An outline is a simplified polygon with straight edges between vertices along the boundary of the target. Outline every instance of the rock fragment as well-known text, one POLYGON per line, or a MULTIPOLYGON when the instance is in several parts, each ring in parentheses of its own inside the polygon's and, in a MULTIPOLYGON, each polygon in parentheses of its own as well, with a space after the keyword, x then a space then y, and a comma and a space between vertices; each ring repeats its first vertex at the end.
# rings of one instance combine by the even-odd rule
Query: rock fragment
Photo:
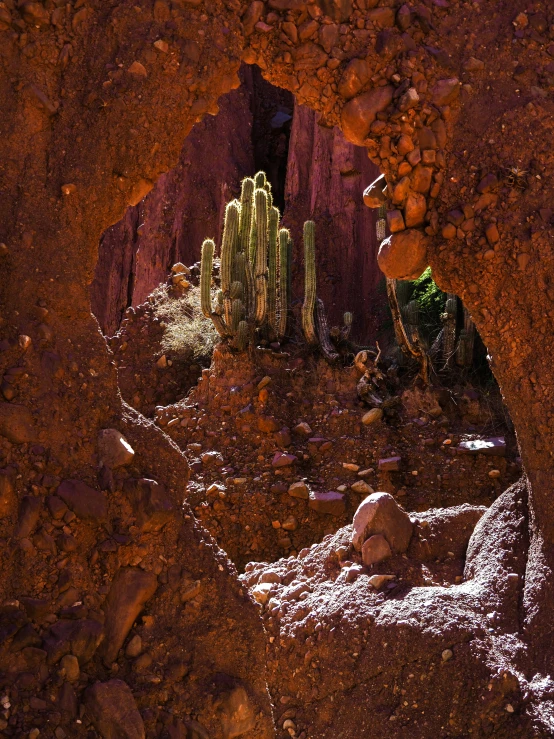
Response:
POLYGON ((29 409, 19 404, 0 402, 0 436, 4 437, 14 444, 20 444, 35 441, 36 435, 33 418, 29 409))
POLYGON ((125 466, 131 463, 134 457, 134 451, 124 436, 117 429, 103 429, 99 432, 98 439, 98 448, 100 460, 104 465, 113 469, 121 466, 125 466))
POLYGON ((72 511, 81 519, 99 522, 107 519, 107 500, 105 494, 96 490, 80 480, 63 480, 57 490, 57 496, 63 500, 69 508, 72 511))
POLYGON ((378 534, 369 537, 362 545, 362 560, 364 565, 369 566, 376 564, 392 556, 392 552, 389 544, 384 536, 378 534))
POLYGON ((85 692, 85 704, 87 712, 97 730, 104 739, 145 739, 145 733, 143 721, 137 707, 130 688, 123 680, 113 679, 105 683, 97 682, 85 692))
POLYGON ((423 233, 416 229, 408 229, 394 234, 382 242, 378 254, 378 264, 380 268, 387 277, 402 280, 413 280, 420 276, 427 266, 427 240, 423 233))
POLYGON ((370 495, 360 504, 354 516, 353 523, 352 542, 355 549, 361 552, 363 543, 371 536, 377 534, 384 536, 394 553, 404 553, 407 549, 412 535, 413 525, 408 515, 396 502, 390 494, 383 492, 378 492, 370 495))
POLYGON ((110 665, 114 662, 123 643, 138 616, 146 603, 153 595, 157 588, 157 579, 154 573, 131 567, 118 570, 112 582, 106 602, 105 639, 102 649, 102 655, 106 665, 110 665))
POLYGON ((309 507, 319 513, 328 514, 334 516, 339 516, 343 514, 345 509, 344 495, 339 492, 332 491, 328 492, 310 492, 309 501, 309 507))

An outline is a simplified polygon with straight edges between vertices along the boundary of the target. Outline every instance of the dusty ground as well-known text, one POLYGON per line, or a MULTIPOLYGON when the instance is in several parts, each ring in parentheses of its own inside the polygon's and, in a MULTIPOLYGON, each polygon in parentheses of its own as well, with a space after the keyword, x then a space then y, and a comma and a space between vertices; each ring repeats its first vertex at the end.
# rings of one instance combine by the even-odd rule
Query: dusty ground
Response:
POLYGON ((389 420, 365 427, 361 420, 368 409, 357 396, 356 386, 360 376, 354 366, 332 368, 322 358, 290 343, 278 351, 258 349, 251 353, 235 354, 219 345, 210 368, 193 367, 186 374, 160 349, 164 330, 147 302, 124 320, 121 331, 108 341, 114 353, 124 399, 152 417, 185 453, 193 473, 186 496, 198 517, 241 571, 249 560, 273 561, 284 555, 294 554, 351 521, 356 508, 370 490, 390 491, 407 510, 420 511, 463 504, 488 505, 522 473, 516 443, 496 387, 475 389, 461 375, 427 393, 415 385, 409 374, 397 381, 395 391, 402 400, 401 411, 389 420), (309 501, 289 494, 290 486, 300 481, 312 492, 340 491, 344 495, 333 514, 315 511, 309 501), (457 450, 462 439, 507 436, 507 456, 466 455, 457 450), (380 460, 398 456, 398 471, 387 471, 380 460), (275 467, 279 453, 293 456, 292 464, 275 467), (146 385, 146 399, 157 398, 160 403, 142 402, 146 385), (159 367, 161 355, 170 361, 159 367))

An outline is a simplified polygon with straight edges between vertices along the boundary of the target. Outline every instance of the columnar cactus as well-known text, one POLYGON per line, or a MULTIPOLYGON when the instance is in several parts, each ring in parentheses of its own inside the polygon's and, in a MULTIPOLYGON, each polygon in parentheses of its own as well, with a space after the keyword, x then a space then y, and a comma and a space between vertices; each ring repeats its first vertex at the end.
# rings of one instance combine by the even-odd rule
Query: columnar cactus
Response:
POLYGON ((277 302, 278 298, 277 289, 278 263, 278 248, 277 244, 278 240, 279 212, 277 208, 272 207, 269 214, 269 229, 268 252, 269 267, 268 270, 268 322, 273 338, 277 332, 277 302))
POLYGON ((460 332, 458 344, 456 352, 456 361, 459 366, 464 367, 471 367, 473 359, 475 336, 475 326, 467 308, 464 305, 464 328, 460 332))
MULTIPOLYGON (((205 315, 211 318, 221 336, 229 341, 239 350, 245 349, 257 333, 265 340, 282 340, 286 334, 291 288, 292 241, 288 229, 279 229, 279 210, 272 205, 271 188, 264 173, 260 171, 255 177, 243 179, 240 201, 234 200, 227 205, 221 247, 220 281, 221 287, 212 306, 211 287, 213 262, 215 247, 213 240, 208 239, 203 243, 201 269, 201 291, 202 309, 205 315)), ((305 273, 305 296, 302 312, 303 331, 309 346, 319 346, 329 362, 339 357, 331 342, 323 303, 316 297, 315 224, 309 221, 304 224, 305 273)), ((344 326, 335 338, 339 340, 348 338, 352 323, 352 314, 344 313, 344 326)))
POLYGON ((223 293, 224 305, 224 314, 226 323, 230 325, 231 319, 231 314, 232 300, 230 294, 233 275, 233 269, 235 256, 237 249, 240 209, 240 203, 237 201, 231 201, 226 207, 225 217, 221 249, 221 261, 220 272, 221 288, 223 293))
POLYGON ((207 317, 211 318, 218 333, 225 338, 228 334, 223 320, 218 310, 219 306, 223 312, 223 294, 220 290, 218 295, 221 295, 221 304, 218 298, 216 309, 212 311, 211 287, 211 283, 213 260, 215 245, 214 241, 210 239, 206 239, 202 246, 201 271, 201 307, 203 314, 207 317))
POLYGON ((341 331, 341 339, 344 340, 348 339, 351 331, 353 320, 353 314, 350 312, 345 312, 343 316, 343 321, 344 325, 341 331))
POLYGON ((444 325, 443 344, 443 358, 445 365, 449 364, 454 354, 456 346, 456 329, 457 321, 458 299, 455 294, 447 294, 445 306, 445 311, 442 316, 444 325))
POLYGON ((255 183, 253 179, 249 178, 245 178, 242 182, 241 189, 240 213, 239 240, 238 247, 240 253, 247 253, 249 245, 253 206, 253 198, 255 187, 255 183))
POLYGON ((410 296, 412 292, 412 284, 408 281, 396 280, 395 283, 396 290, 396 294, 399 306, 402 309, 408 304, 410 296))
POLYGON ((256 299, 255 316, 255 323, 259 326, 263 325, 267 316, 268 288, 268 281, 267 277, 268 267, 267 261, 268 257, 268 199, 267 192, 262 189, 256 189, 255 195, 256 245, 251 247, 251 259, 254 263, 254 274, 256 299))
POLYGON ((279 232, 279 298, 280 308, 277 332, 277 338, 281 341, 286 332, 288 316, 288 309, 290 289, 289 290, 290 269, 285 268, 291 261, 292 241, 288 229, 281 229, 279 232))
POLYGON ((254 179, 246 178, 242 183, 240 201, 231 201, 226 208, 225 223, 222 237, 220 274, 221 290, 217 293, 215 305, 211 302, 211 282, 215 245, 212 239, 205 240, 202 251, 201 276, 201 291, 202 309, 205 315, 211 318, 221 336, 230 340, 240 350, 244 349, 253 338, 256 330, 260 331, 265 338, 281 340, 285 335, 288 310, 291 251, 290 233, 285 229, 279 230, 279 210, 271 205, 270 185, 262 171, 254 179))
POLYGON ((379 243, 385 239, 386 233, 386 219, 387 211, 386 204, 384 204, 379 207, 377 220, 376 223, 376 236, 379 243))
POLYGON ((304 245, 305 279, 305 292, 304 301, 302 309, 302 324, 304 335, 308 344, 313 346, 317 345, 318 341, 314 323, 314 314, 316 299, 316 273, 315 250, 315 224, 312 220, 304 223, 304 231, 303 235, 304 245))
POLYGON ((332 344, 329 337, 329 330, 323 302, 320 298, 317 298, 315 314, 317 330, 317 337, 319 341, 320 348, 323 355, 327 361, 332 362, 336 361, 339 357, 332 344))
POLYGON ((420 323, 420 316, 419 303, 415 300, 411 300, 402 310, 402 315, 409 331, 409 337, 412 343, 418 340, 421 344, 420 323))

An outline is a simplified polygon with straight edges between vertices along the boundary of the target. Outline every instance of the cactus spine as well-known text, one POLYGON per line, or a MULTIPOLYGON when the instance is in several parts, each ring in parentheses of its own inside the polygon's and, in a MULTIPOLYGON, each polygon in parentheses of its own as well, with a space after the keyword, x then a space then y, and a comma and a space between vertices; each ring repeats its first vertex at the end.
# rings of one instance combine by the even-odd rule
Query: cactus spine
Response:
POLYGON ((315 251, 315 225, 313 221, 307 221, 304 225, 304 230, 303 234, 304 240, 305 282, 305 295, 302 310, 302 324, 304 335, 309 345, 316 345, 318 341, 314 323, 314 314, 316 299, 316 274, 315 251))

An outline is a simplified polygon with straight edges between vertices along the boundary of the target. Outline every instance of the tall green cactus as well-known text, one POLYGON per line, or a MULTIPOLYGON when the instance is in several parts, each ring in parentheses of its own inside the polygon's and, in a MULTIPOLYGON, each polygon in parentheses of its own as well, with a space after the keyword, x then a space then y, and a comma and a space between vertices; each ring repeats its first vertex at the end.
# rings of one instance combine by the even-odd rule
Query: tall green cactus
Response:
POLYGON ((217 311, 212 309, 211 288, 212 271, 215 246, 214 240, 206 239, 202 245, 201 268, 201 307, 203 314, 207 317, 211 318, 218 333, 223 337, 228 336, 225 324, 221 316, 217 311))
POLYGON ((254 264, 254 273, 256 300, 255 315, 255 321, 258 326, 263 325, 267 315, 268 291, 267 278, 268 266, 267 262, 268 254, 268 199, 267 192, 263 189, 256 189, 255 194, 256 245, 254 264))
POLYGON ((272 207, 269 213, 269 226, 268 257, 269 261, 268 274, 268 282, 267 286, 268 292, 268 323, 271 333, 275 338, 277 331, 277 301, 278 297, 277 290, 278 262, 278 250, 277 243, 278 239, 279 213, 278 208, 272 207))
POLYGON ((238 248, 239 252, 244 253, 248 252, 252 219, 253 202, 253 198, 255 187, 255 183, 253 179, 249 178, 245 178, 242 182, 241 190, 240 213, 240 218, 238 248))
POLYGON ((220 272, 221 290, 217 293, 215 305, 211 302, 211 283, 215 243, 211 240, 206 240, 202 253, 201 274, 201 288, 202 309, 205 315, 211 318, 221 336, 228 339, 240 350, 245 348, 258 331, 264 339, 281 340, 285 335, 288 312, 291 248, 290 235, 286 229, 282 229, 283 237, 279 231, 279 211, 271 205, 270 185, 261 171, 255 177, 243 179, 240 201, 235 200, 227 204, 222 238, 220 272))
POLYGON ((226 208, 221 250, 221 261, 220 272, 221 288, 223 292, 225 321, 229 325, 231 322, 231 312, 232 302, 230 294, 234 262, 237 246, 240 211, 240 203, 237 201, 233 201, 227 204, 226 208))
POLYGON ((304 243, 305 281, 305 292, 304 301, 302 309, 302 324, 304 335, 308 344, 313 346, 317 345, 318 341, 314 323, 314 314, 316 299, 316 273, 315 250, 315 223, 312 221, 307 221, 304 225, 303 239, 304 243))
POLYGON ((290 269, 286 269, 286 265, 290 264, 290 258, 291 258, 289 246, 291 243, 290 232, 286 229, 279 230, 279 300, 280 308, 277 332, 277 337, 280 342, 282 340, 286 332, 288 316, 289 286, 290 269))

